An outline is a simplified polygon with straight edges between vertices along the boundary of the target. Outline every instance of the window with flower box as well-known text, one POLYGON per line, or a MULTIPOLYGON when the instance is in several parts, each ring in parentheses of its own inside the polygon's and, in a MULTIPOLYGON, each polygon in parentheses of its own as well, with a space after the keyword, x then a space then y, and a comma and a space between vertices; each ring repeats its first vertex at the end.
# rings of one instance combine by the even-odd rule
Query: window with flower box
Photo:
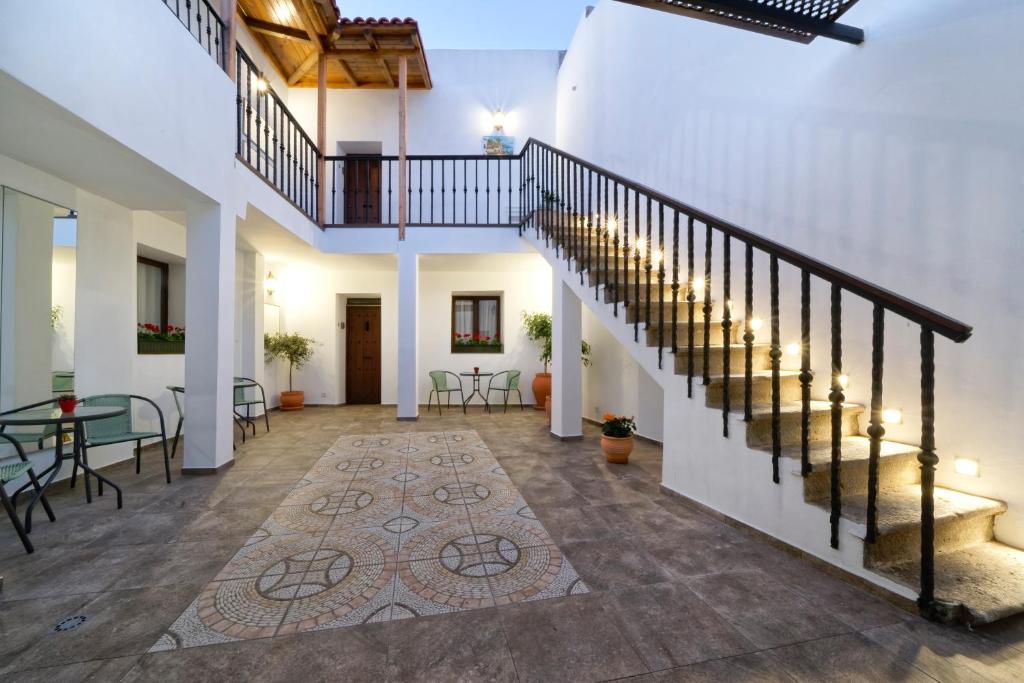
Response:
POLYGON ((173 310, 181 307, 171 300, 172 280, 183 280, 183 265, 173 264, 140 255, 137 258, 137 336, 138 340, 137 353, 142 354, 184 354, 184 327, 175 324, 175 320, 182 317, 181 313, 173 310))
POLYGON ((501 326, 501 294, 473 295, 453 294, 452 301, 451 349, 453 353, 503 353, 503 340, 501 326))

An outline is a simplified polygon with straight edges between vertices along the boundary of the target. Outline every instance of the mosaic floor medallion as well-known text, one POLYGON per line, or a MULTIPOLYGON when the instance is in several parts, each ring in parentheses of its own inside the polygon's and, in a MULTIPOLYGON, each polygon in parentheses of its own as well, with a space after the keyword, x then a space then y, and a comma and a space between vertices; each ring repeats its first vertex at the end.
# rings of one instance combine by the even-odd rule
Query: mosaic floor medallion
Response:
POLYGON ((585 593, 587 589, 475 431, 439 433, 349 435, 339 438, 260 527, 150 650, 158 651, 400 619, 585 593))

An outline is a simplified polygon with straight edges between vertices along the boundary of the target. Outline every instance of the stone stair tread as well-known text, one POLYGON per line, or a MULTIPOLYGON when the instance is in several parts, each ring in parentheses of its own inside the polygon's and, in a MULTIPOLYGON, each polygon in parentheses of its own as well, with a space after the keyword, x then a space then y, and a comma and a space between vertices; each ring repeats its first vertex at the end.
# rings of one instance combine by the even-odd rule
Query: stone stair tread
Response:
MULTIPOLYGON (((772 378, 772 370, 753 370, 751 374, 752 381, 756 382, 763 381, 770 381, 772 378)), ((795 377, 799 377, 800 371, 796 370, 780 370, 780 379, 795 377)), ((710 384, 722 384, 725 380, 725 375, 713 375, 710 376, 710 384)), ((730 375, 733 382, 744 380, 746 374, 742 373, 730 375)), ((742 392, 739 397, 742 399, 742 392)), ((755 347, 760 345, 754 344, 755 347)))
MULTIPOLYGON (((911 484, 880 493, 878 497, 878 528, 880 535, 920 526, 921 508, 921 488, 919 484, 911 484)), ((937 524, 958 519, 966 519, 982 515, 996 515, 1005 512, 1008 506, 1003 502, 936 486, 934 493, 935 519, 937 524)), ((867 524, 867 493, 843 496, 842 505, 842 516, 856 523, 867 524)), ((821 501, 823 506, 828 506, 828 501, 821 501)))
MULTIPOLYGON (((745 344, 739 343, 729 344, 730 352, 744 352, 746 347, 745 344)), ((763 349, 770 348, 771 345, 766 343, 754 343, 751 348, 758 349, 763 349)), ((720 343, 711 343, 709 346, 712 351, 716 349, 722 350, 725 346, 720 343)), ((694 352, 703 352, 703 343, 696 343, 694 346, 694 352)), ((686 353, 688 348, 686 343, 679 346, 679 353, 686 353)))
MULTIPOLYGON (((841 443, 843 462, 867 461, 869 457, 870 439, 864 436, 844 436, 841 443)), ((809 444, 808 456, 813 471, 828 469, 831 464, 831 441, 816 441, 809 444)), ((884 458, 908 455, 915 455, 920 452, 920 447, 891 441, 883 440, 881 444, 880 457, 884 458)), ((787 446, 782 449, 783 457, 799 460, 801 456, 801 445, 787 446)))
MULTIPOLYGON (((802 409, 802 403, 799 401, 784 401, 780 403, 780 412, 782 415, 795 414, 799 414, 802 409)), ((772 414, 772 406, 769 404, 763 404, 757 403, 752 408, 752 415, 755 419, 761 417, 770 417, 772 414)), ((812 413, 828 412, 831 411, 831 403, 827 401, 811 400, 810 407, 812 413)), ((843 407, 844 413, 862 413, 865 409, 863 405, 851 403, 843 403, 843 407)))
MULTIPOLYGON (((938 554, 935 559, 935 593, 938 601, 960 607, 962 613, 955 617, 971 624, 986 624, 1024 612, 1024 551, 995 541, 989 541, 938 554)), ((915 560, 873 569, 878 573, 915 590, 920 586, 920 561, 915 560)))

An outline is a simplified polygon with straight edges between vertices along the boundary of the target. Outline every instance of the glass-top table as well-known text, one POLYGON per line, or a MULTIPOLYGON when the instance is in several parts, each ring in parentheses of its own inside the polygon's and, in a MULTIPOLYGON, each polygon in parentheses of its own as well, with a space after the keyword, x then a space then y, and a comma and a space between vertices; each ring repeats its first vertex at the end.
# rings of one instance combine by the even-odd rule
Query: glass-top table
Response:
POLYGON ((490 412, 490 407, 488 399, 480 389, 481 378, 486 377, 490 377, 495 374, 491 372, 483 372, 476 371, 472 372, 461 372, 459 376, 467 377, 471 377, 473 381, 473 388, 469 395, 464 401, 464 405, 468 405, 475 395, 479 395, 483 401, 483 404, 486 412, 490 412))
POLYGON ((63 412, 58 407, 46 408, 36 408, 0 415, 0 428, 11 426, 57 426, 57 436, 54 451, 54 461, 49 467, 38 475, 39 479, 47 477, 28 505, 24 524, 26 532, 31 532, 31 519, 34 508, 58 474, 65 458, 63 450, 64 440, 60 436, 67 425, 72 427, 73 440, 71 458, 75 464, 83 470, 86 490, 87 501, 91 502, 90 475, 96 477, 98 481, 108 484, 117 492, 117 509, 123 508, 123 498, 121 489, 114 483, 88 466, 81 456, 81 445, 84 441, 83 426, 86 422, 116 417, 126 413, 125 407, 107 406, 80 406, 71 412, 63 412))

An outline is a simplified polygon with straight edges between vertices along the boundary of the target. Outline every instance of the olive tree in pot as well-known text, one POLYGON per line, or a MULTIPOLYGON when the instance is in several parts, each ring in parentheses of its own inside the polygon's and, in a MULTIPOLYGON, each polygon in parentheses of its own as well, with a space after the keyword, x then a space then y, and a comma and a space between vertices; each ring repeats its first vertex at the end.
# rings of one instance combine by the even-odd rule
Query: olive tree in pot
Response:
MULTIPOLYGON (((547 371, 552 359, 552 316, 547 313, 528 313, 524 311, 522 317, 525 332, 528 338, 538 344, 541 349, 540 359, 544 366, 544 372, 536 374, 532 384, 532 389, 535 399, 535 410, 544 410, 551 393, 551 374, 547 371)), ((591 365, 591 347, 587 341, 583 339, 581 350, 581 361, 585 367, 591 365)))
POLYGON ((276 333, 272 334, 265 334, 264 341, 266 355, 270 358, 280 358, 288 361, 289 365, 288 384, 289 390, 280 393, 282 410, 302 410, 304 406, 304 391, 293 391, 293 371, 302 368, 313 355, 315 340, 297 333, 276 333))

